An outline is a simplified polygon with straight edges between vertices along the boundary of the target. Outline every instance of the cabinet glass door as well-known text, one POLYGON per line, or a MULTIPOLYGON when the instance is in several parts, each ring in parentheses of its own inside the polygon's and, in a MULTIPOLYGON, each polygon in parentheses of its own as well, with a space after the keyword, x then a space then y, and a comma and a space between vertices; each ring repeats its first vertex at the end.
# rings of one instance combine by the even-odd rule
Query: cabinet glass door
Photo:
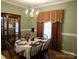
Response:
POLYGON ((7 18, 5 17, 1 17, 1 37, 3 40, 7 39, 7 18))
POLYGON ((9 36, 9 40, 14 42, 15 40, 15 19, 13 18, 8 18, 8 28, 9 36))

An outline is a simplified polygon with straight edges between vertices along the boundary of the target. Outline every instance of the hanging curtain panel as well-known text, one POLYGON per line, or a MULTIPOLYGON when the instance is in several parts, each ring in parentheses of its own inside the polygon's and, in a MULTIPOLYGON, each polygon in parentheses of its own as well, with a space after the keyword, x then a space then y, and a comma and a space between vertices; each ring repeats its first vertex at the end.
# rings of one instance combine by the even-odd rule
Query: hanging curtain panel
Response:
POLYGON ((43 37, 43 31, 44 27, 43 29, 44 23, 42 22, 37 22, 37 37, 43 37))
POLYGON ((62 42, 61 33, 62 29, 61 31, 62 27, 62 24, 59 22, 55 22, 57 23, 52 23, 52 34, 51 38, 52 36, 51 44, 51 48, 52 48, 58 51, 61 51, 62 47, 62 42))

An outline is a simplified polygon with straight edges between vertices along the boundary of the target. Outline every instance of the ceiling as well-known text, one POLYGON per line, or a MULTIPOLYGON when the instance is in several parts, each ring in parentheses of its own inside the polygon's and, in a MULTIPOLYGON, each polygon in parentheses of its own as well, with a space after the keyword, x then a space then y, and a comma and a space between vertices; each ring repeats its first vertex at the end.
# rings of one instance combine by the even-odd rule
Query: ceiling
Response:
POLYGON ((73 1, 76 1, 74 0, 0 0, 3 2, 9 3, 20 7, 27 8, 33 8, 31 7, 36 8, 41 7, 49 5, 62 3, 73 1))

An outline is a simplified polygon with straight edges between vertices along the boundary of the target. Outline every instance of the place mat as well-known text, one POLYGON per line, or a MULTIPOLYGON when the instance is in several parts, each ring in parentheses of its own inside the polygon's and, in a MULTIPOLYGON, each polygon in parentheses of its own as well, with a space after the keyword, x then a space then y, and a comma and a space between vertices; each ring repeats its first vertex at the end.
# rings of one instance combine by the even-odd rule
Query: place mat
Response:
POLYGON ((28 43, 16 43, 19 45, 26 45, 28 43))
POLYGON ((28 43, 26 42, 20 41, 16 43, 19 45, 26 45, 28 43))
POLYGON ((20 40, 17 42, 16 40, 16 43, 22 42, 23 41, 27 41, 25 40, 20 40))

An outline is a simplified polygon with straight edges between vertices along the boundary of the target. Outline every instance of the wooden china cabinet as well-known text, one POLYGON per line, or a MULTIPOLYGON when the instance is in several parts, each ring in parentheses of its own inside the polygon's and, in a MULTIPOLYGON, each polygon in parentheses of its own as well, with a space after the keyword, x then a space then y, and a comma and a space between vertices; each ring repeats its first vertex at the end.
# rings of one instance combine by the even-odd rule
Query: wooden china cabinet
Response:
POLYGON ((14 43, 16 39, 19 39, 21 34, 20 29, 20 20, 21 16, 19 15, 7 13, 1 13, 1 45, 5 40, 9 41, 12 45, 12 41, 14 43))

